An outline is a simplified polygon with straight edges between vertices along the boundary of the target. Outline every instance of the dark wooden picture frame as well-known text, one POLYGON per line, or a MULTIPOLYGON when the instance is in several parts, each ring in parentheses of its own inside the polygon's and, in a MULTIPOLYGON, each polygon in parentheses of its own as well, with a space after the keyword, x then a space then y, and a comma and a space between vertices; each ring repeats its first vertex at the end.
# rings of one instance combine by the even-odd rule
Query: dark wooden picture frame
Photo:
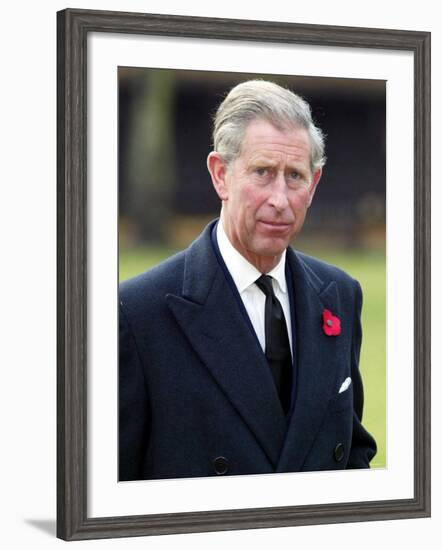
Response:
POLYGON ((57 225, 57 280, 58 328, 57 351, 57 536, 63 539, 70 540, 228 530, 423 517, 430 516, 430 33, 423 32, 282 23, 68 9, 57 13, 58 82, 57 133, 57 225), (380 49, 412 52, 414 60, 414 355, 414 497, 409 499, 196 512, 173 513, 112 517, 87 517, 87 176, 87 37, 90 32, 136 34, 196 38, 380 49))

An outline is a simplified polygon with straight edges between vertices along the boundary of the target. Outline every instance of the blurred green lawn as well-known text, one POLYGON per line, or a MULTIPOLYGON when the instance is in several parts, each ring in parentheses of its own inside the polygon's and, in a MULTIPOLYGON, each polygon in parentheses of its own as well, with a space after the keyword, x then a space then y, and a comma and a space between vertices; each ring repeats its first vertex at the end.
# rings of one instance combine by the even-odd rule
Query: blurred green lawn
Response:
MULTIPOLYGON (((314 250, 310 249, 306 252, 340 267, 360 282, 364 296, 362 316, 363 337, 360 366, 364 382, 365 401, 363 423, 367 430, 375 437, 378 447, 378 452, 371 463, 371 468, 382 468, 386 466, 386 279, 385 256, 384 252, 345 252, 329 249, 325 250, 314 250)), ((129 251, 120 251, 119 266, 119 277, 121 281, 138 274, 155 265, 178 250, 169 248, 148 246, 136 248, 129 251)))

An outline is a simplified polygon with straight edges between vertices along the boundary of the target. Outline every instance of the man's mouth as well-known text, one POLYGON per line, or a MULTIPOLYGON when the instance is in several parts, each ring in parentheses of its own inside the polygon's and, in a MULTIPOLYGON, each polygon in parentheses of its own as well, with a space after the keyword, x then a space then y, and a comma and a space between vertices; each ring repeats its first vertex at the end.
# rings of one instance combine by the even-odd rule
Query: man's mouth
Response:
POLYGON ((258 220, 263 224, 268 225, 268 226, 277 228, 282 227, 288 227, 292 224, 289 222, 276 221, 268 220, 258 220))
POLYGON ((284 232, 290 229, 292 224, 287 222, 276 221, 268 220, 259 220, 259 223, 263 225, 265 228, 275 232, 284 232))

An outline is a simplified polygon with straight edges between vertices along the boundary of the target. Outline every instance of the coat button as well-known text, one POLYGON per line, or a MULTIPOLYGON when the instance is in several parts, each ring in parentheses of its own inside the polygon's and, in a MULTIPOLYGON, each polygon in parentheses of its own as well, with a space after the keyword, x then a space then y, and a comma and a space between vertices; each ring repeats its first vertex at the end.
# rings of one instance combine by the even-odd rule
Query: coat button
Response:
POLYGON ((344 457, 345 452, 344 451, 344 446, 342 443, 338 443, 335 448, 334 451, 334 459, 338 462, 342 461, 342 460, 344 457))
POLYGON ((215 458, 213 462, 215 473, 218 475, 223 475, 227 473, 229 467, 229 463, 227 459, 222 456, 218 456, 220 457, 215 458))

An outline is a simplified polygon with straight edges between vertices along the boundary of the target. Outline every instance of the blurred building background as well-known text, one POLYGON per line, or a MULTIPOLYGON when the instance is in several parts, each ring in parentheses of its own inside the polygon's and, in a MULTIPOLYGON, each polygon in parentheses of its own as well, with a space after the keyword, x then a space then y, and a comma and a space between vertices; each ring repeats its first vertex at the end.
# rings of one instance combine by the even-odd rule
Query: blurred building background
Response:
POLYGON ((266 78, 291 89, 305 98, 311 105, 315 123, 325 132, 327 163, 304 228, 295 245, 300 249, 334 247, 350 249, 382 249, 385 245, 385 144, 386 86, 384 81, 352 79, 208 72, 121 67, 118 74, 119 82, 119 231, 121 252, 143 245, 164 245, 170 248, 184 247, 196 236, 207 222, 218 215, 220 206, 206 167, 206 158, 211 148, 211 123, 214 112, 230 88, 241 81, 252 78, 266 78))

